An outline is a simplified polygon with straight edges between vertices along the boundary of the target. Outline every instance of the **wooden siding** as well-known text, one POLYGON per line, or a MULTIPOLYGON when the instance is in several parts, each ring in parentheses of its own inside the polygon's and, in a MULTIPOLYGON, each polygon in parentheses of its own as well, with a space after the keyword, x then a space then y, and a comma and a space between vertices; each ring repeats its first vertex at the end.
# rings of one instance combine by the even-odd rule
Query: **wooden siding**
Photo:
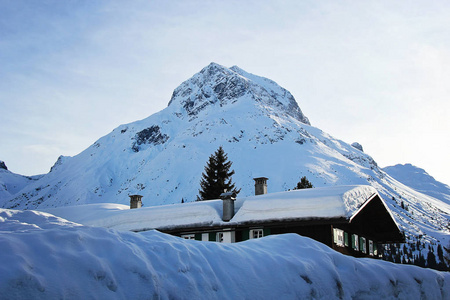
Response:
POLYGON ((348 225, 348 230, 363 236, 366 236, 381 243, 400 243, 404 242, 404 236, 399 230, 395 222, 392 218, 390 214, 386 209, 381 199, 378 196, 371 200, 351 221, 348 225))

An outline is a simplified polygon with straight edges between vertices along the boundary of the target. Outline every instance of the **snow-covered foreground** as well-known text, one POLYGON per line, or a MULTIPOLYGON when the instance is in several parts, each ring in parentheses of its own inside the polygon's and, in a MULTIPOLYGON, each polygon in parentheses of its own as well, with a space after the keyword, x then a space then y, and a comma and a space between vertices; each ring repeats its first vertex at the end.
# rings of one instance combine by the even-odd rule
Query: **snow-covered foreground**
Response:
POLYGON ((292 234, 267 237, 235 244, 224 244, 184 240, 154 231, 135 233, 95 227, 82 226, 43 212, 0 209, 0 298, 13 299, 229 299, 296 299, 300 298, 385 299, 395 298, 406 299, 450 299, 450 274, 412 266, 399 265, 373 259, 357 259, 339 254, 326 246, 307 238, 292 234))

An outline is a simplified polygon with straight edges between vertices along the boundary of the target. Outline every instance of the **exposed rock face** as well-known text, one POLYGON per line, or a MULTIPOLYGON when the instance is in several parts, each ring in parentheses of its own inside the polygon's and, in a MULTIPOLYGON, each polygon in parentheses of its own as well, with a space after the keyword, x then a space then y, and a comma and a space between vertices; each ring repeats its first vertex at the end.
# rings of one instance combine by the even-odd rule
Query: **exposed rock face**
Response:
POLYGON ((357 149, 361 151, 362 152, 364 152, 363 149, 362 145, 357 142, 355 142, 350 145, 357 149))
POLYGON ((3 169, 8 170, 7 166, 5 165, 4 161, 0 161, 0 169, 3 169))
POLYGON ((288 115, 305 124, 310 124, 309 120, 302 112, 294 98, 289 92, 271 80, 248 73, 236 66, 230 68, 226 68, 215 63, 211 63, 190 79, 182 83, 173 93, 169 106, 177 105, 183 108, 182 110, 190 117, 196 116, 201 111, 212 105, 217 104, 221 107, 235 103, 238 101, 255 101, 267 109, 271 113, 288 115))
POLYGON ((169 136, 165 134, 161 133, 160 127, 157 125, 153 125, 152 127, 146 128, 139 132, 135 134, 135 142, 134 142, 132 147, 133 151, 138 152, 141 148, 140 146, 145 144, 150 145, 157 145, 165 143, 168 140, 169 136))

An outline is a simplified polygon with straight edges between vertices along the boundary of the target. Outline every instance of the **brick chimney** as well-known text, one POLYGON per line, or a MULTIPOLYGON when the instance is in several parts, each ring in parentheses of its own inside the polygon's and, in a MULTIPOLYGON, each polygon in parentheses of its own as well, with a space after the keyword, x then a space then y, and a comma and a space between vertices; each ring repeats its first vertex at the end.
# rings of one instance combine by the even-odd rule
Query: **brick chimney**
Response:
POLYGON ((257 177, 259 178, 254 178, 255 182, 255 195, 260 195, 267 194, 267 182, 268 178, 264 177, 257 177))
POLYGON ((234 214, 234 202, 236 199, 236 193, 232 192, 226 192, 226 191, 220 195, 220 199, 224 200, 223 201, 223 221, 227 222, 231 220, 233 218, 234 214))
POLYGON ((129 195, 130 199, 130 209, 141 208, 142 206, 142 200, 141 200, 143 196, 139 195, 129 195))

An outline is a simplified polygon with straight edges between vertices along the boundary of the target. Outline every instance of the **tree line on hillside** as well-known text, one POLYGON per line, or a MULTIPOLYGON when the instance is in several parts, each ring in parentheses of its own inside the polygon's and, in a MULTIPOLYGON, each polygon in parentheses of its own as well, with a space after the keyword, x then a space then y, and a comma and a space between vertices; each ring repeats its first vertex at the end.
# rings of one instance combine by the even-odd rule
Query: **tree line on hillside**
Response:
POLYGON ((450 271, 450 247, 442 247, 440 243, 436 245, 421 243, 419 239, 415 242, 410 242, 402 244, 403 245, 397 244, 387 245, 384 251, 383 259, 395 263, 416 265, 417 266, 435 269, 441 271, 450 271))

